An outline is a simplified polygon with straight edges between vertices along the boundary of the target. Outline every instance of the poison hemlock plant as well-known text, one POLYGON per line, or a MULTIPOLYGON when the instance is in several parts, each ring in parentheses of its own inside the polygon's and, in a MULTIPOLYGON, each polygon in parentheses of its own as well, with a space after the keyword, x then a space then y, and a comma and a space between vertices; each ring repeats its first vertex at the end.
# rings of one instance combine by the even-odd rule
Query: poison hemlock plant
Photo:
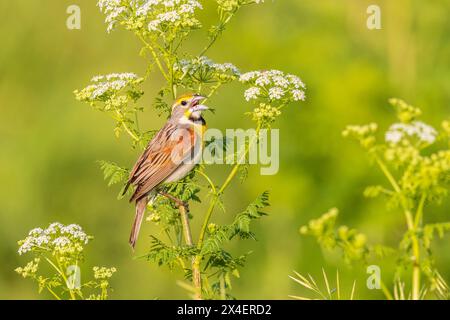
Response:
POLYGON ((100 300, 105 300, 108 298, 110 289, 109 280, 116 271, 116 268, 96 267, 93 268, 93 279, 87 282, 82 283, 81 265, 84 261, 84 247, 94 238, 85 233, 79 225, 73 224, 65 226, 59 223, 52 223, 46 229, 36 228, 30 231, 28 236, 23 240, 19 241, 19 248, 18 253, 21 255, 31 255, 34 257, 23 267, 18 267, 15 271, 23 277, 30 279, 37 283, 40 293, 45 290, 49 292, 55 299, 59 300, 66 299, 75 300, 79 299, 100 300))
MULTIPOLYGON (((218 23, 209 28, 205 44, 198 52, 194 53, 185 50, 184 43, 189 40, 192 31, 202 29, 202 24, 196 15, 207 1, 187 0, 98 0, 98 6, 106 16, 107 32, 122 28, 133 33, 142 45, 140 55, 149 62, 144 76, 140 77, 132 73, 115 73, 103 76, 96 76, 86 88, 75 91, 76 99, 86 103, 111 117, 115 123, 115 133, 118 138, 124 133, 130 137, 132 148, 144 149, 156 130, 141 130, 138 120, 146 108, 139 102, 143 94, 143 84, 155 71, 162 75, 164 82, 153 102, 154 109, 161 115, 170 115, 172 102, 178 95, 187 91, 200 93, 211 100, 221 87, 232 82, 239 82, 245 86, 244 99, 254 105, 253 110, 246 113, 255 123, 255 134, 241 150, 236 150, 232 156, 236 161, 223 183, 217 184, 207 175, 205 165, 200 165, 180 182, 167 185, 165 192, 187 203, 208 199, 209 204, 204 215, 194 211, 188 213, 183 206, 178 207, 164 197, 158 197, 146 208, 150 213, 147 220, 159 226, 163 237, 152 236, 150 251, 143 257, 160 265, 183 270, 186 282, 178 282, 190 291, 195 299, 230 299, 231 276, 239 276, 238 269, 244 265, 247 254, 234 256, 224 248, 229 240, 255 238, 250 228, 251 222, 264 216, 263 209, 268 206, 268 192, 264 192, 226 225, 218 225, 212 222, 212 216, 217 207, 225 209, 222 196, 236 177, 247 172, 245 162, 251 147, 258 143, 261 130, 270 128, 285 106, 305 99, 305 86, 299 77, 276 70, 241 73, 237 67, 230 63, 216 63, 205 55, 221 36, 227 26, 241 9, 256 4, 262 4, 264 0, 223 0, 209 1, 208 5, 217 5, 218 23), (198 236, 193 238, 190 221, 194 214, 203 220, 198 236), (207 182, 205 186, 200 180, 207 182)), ((109 185, 125 182, 129 170, 110 161, 101 161, 101 166, 109 185)), ((228 141, 206 141, 206 145, 226 150, 228 141)))
POLYGON ((390 103, 395 109, 399 122, 393 124, 389 127, 381 141, 377 139, 378 125, 374 123, 362 126, 349 126, 344 130, 343 135, 357 140, 386 179, 386 184, 367 187, 363 194, 368 198, 383 197, 389 210, 394 210, 404 215, 406 230, 396 249, 383 246, 372 246, 367 244, 367 236, 345 226, 335 227, 338 210, 333 209, 318 219, 311 221, 300 229, 301 234, 314 236, 324 249, 340 249, 346 262, 361 261, 367 265, 368 260, 381 262, 382 258, 388 254, 396 256, 397 268, 394 281, 394 294, 382 281, 382 289, 388 299, 421 299, 432 297, 446 299, 450 298, 448 286, 436 267, 432 242, 437 238, 442 238, 446 232, 450 230, 450 222, 433 222, 432 213, 426 210, 429 205, 441 203, 448 194, 450 183, 450 121, 443 121, 441 132, 417 119, 422 111, 398 99, 390 99, 390 103))

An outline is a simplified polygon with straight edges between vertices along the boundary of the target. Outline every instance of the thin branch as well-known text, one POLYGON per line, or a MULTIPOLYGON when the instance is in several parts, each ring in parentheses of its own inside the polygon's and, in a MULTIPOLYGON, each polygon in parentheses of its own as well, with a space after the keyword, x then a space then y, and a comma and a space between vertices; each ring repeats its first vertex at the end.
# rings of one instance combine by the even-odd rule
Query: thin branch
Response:
POLYGON ((164 69, 160 60, 154 49, 149 43, 145 41, 144 37, 142 35, 138 35, 139 39, 142 41, 145 46, 150 52, 152 55, 162 74, 166 80, 169 80, 169 78, 165 70, 164 69))

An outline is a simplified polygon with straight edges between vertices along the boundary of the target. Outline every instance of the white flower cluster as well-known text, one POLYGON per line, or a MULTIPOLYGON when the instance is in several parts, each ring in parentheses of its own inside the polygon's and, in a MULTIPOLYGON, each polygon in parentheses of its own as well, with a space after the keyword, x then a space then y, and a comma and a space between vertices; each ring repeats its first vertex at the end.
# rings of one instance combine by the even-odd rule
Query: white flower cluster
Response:
POLYGON ((393 144, 397 144, 403 140, 408 137, 413 137, 417 138, 420 142, 428 144, 432 144, 436 139, 438 133, 434 128, 420 121, 414 121, 410 123, 397 123, 393 124, 385 134, 385 138, 386 142, 393 144))
POLYGON ((142 27, 143 25, 147 25, 149 31, 156 31, 166 27, 180 26, 185 27, 190 27, 200 24, 194 17, 196 9, 202 9, 201 3, 197 0, 131 0, 127 2, 119 0, 98 0, 98 7, 106 16, 105 21, 108 25, 107 31, 110 32, 114 29, 116 24, 121 21, 126 22, 127 27, 133 29, 142 27))
POLYGON ((244 92, 244 96, 247 101, 249 101, 253 99, 257 99, 260 94, 261 94, 261 89, 257 87, 251 87, 244 92))
POLYGON ((306 98, 305 91, 306 87, 299 77, 291 74, 285 74, 281 71, 277 70, 271 70, 267 71, 254 71, 243 74, 240 77, 240 82, 251 85, 251 87, 245 91, 244 96, 247 101, 254 100, 261 98, 266 98, 272 101, 282 100, 287 102, 294 101, 304 101, 306 98))
POLYGON ((234 65, 230 63, 224 63, 222 64, 213 62, 212 60, 204 56, 188 60, 182 60, 174 66, 175 71, 180 71, 184 74, 186 74, 198 80, 203 80, 205 81, 214 79, 224 81, 229 80, 233 80, 240 76, 240 72, 238 68, 234 65))
POLYGON ((137 75, 133 73, 110 73, 112 74, 94 76, 91 81, 93 82, 112 81, 117 80, 128 81, 138 79, 137 75))
POLYGON ((108 33, 113 30, 120 16, 128 15, 129 11, 129 8, 123 5, 121 0, 99 0, 97 4, 101 12, 103 12, 106 16, 105 23, 109 24, 108 25, 107 30, 108 33))
POLYGON ((18 253, 21 255, 34 250, 42 250, 57 251, 61 253, 68 252, 80 252, 83 250, 83 246, 87 244, 92 237, 88 236, 79 225, 75 224, 65 225, 56 222, 49 225, 49 227, 45 229, 40 228, 36 228, 30 231, 28 236, 23 240, 19 241, 19 248, 18 253))
POLYGON ((152 20, 148 24, 149 31, 156 31, 166 24, 182 24, 184 20, 194 19, 195 9, 202 9, 202 5, 196 0, 167 0, 163 1, 153 0, 149 0, 139 9, 137 11, 137 16, 148 16, 151 11, 157 12, 162 11, 161 13, 156 14, 152 20))
POLYGON ((128 86, 137 84, 143 81, 143 79, 138 77, 135 73, 113 73, 108 75, 101 75, 93 77, 91 81, 94 83, 79 91, 75 91, 75 94, 78 100, 82 101, 87 100, 91 101, 99 99, 107 95, 114 93, 123 89, 128 86))

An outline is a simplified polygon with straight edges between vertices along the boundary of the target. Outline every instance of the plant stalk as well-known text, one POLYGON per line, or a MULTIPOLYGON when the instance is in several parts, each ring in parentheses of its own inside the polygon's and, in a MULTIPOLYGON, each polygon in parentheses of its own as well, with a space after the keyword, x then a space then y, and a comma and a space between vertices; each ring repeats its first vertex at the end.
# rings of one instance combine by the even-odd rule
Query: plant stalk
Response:
POLYGON ((199 239, 197 244, 197 248, 200 253, 194 258, 193 265, 193 279, 194 287, 197 289, 198 295, 195 296, 196 299, 202 299, 201 288, 201 277, 200 266, 202 257, 201 253, 207 228, 213 212, 216 205, 219 197, 225 190, 229 185, 233 179, 236 175, 240 167, 242 162, 246 157, 251 147, 258 139, 261 126, 258 125, 255 136, 253 138, 246 147, 245 150, 234 166, 230 173, 223 184, 216 193, 214 188, 214 195, 210 202, 210 204, 206 213, 202 227, 200 232, 199 239))
POLYGON ((404 196, 401 191, 401 189, 397 182, 387 167, 381 159, 376 155, 375 158, 379 166, 390 182, 395 191, 400 195, 401 199, 400 203, 404 211, 408 229, 409 232, 411 232, 412 248, 412 300, 419 300, 420 296, 420 249, 419 240, 416 233, 418 225, 420 222, 422 214, 421 212, 423 207, 423 199, 419 205, 418 211, 416 215, 416 223, 414 223, 413 215, 408 207, 407 202, 404 196))
POLYGON ((236 175, 243 161, 246 157, 250 149, 251 145, 257 141, 259 135, 260 129, 260 124, 256 129, 256 133, 252 140, 249 143, 240 158, 234 166, 230 173, 221 187, 218 191, 214 196, 211 201, 205 216, 204 222, 201 230, 198 243, 197 248, 201 250, 206 232, 208 224, 210 220, 211 216, 219 197, 226 189, 232 181, 236 175))
POLYGON ((221 274, 219 279, 220 283, 220 299, 222 300, 226 300, 226 286, 224 276, 224 274, 221 274))
MULTIPOLYGON (((185 241, 187 245, 192 247, 193 245, 192 235, 189 222, 189 219, 186 208, 184 206, 180 206, 179 208, 182 225, 185 241)), ((195 256, 192 260, 192 269, 193 283, 195 290, 195 300, 201 300, 201 278, 200 265, 196 261, 195 256)))

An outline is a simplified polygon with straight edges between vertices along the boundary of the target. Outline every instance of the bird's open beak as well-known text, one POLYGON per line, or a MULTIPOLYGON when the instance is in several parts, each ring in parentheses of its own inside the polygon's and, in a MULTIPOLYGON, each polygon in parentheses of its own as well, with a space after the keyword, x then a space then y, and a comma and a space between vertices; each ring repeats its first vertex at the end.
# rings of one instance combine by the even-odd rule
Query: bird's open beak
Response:
POLYGON ((192 106, 196 106, 200 104, 200 102, 206 99, 206 97, 198 95, 199 96, 195 96, 192 100, 192 106))
POLYGON ((192 112, 204 111, 209 109, 210 108, 204 105, 197 105, 192 108, 192 112))
POLYGON ((193 113, 194 112, 207 110, 210 109, 206 106, 199 103, 207 98, 203 96, 197 96, 193 98, 193 102, 192 103, 193 105, 191 109, 193 113))

